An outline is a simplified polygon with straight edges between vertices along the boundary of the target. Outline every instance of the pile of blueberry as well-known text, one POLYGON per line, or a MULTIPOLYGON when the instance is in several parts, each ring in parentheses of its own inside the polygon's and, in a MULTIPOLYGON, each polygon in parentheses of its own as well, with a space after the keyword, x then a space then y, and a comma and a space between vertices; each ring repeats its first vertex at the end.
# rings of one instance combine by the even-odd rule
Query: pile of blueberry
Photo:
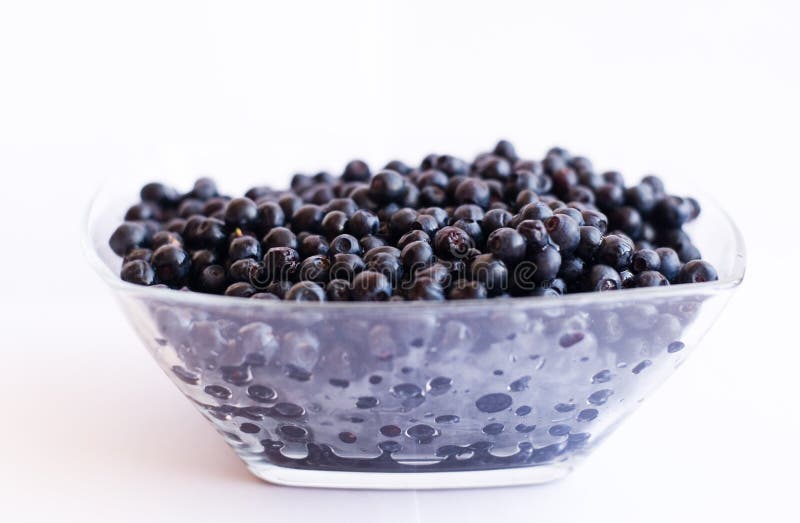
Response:
POLYGON ((620 172, 597 172, 588 159, 554 147, 540 160, 520 159, 511 143, 501 140, 491 152, 480 154, 470 163, 450 155, 427 155, 416 168, 394 159, 374 175, 362 160, 350 161, 339 178, 325 172, 294 175, 289 191, 254 186, 238 199, 221 195, 212 179, 199 178, 190 192, 182 194, 167 185, 152 182, 141 189, 141 202, 131 207, 108 242, 115 253, 124 258, 121 275, 126 282, 256 299, 304 301, 362 301, 476 299, 506 296, 545 296, 717 280, 716 270, 701 255, 681 226, 699 216, 697 200, 667 194, 660 178, 647 175, 639 184, 626 186, 620 172))

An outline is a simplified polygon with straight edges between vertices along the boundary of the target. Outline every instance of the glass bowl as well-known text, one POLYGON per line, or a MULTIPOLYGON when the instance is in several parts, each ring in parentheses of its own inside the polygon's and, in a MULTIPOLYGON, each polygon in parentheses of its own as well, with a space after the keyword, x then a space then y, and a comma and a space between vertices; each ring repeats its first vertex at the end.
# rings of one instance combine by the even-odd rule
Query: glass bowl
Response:
POLYGON ((704 255, 719 270, 718 282, 562 296, 442 302, 332 303, 294 303, 253 300, 143 287, 125 283, 118 276, 121 260, 108 248, 108 238, 137 194, 134 184, 116 183, 99 191, 88 212, 84 242, 90 261, 111 288, 136 332, 163 371, 219 432, 257 478, 280 484, 325 487, 372 488, 439 488, 541 483, 562 477, 593 450, 637 405, 685 360, 717 317, 744 275, 745 257, 742 237, 728 216, 708 198, 700 198, 704 213, 687 228, 704 255))

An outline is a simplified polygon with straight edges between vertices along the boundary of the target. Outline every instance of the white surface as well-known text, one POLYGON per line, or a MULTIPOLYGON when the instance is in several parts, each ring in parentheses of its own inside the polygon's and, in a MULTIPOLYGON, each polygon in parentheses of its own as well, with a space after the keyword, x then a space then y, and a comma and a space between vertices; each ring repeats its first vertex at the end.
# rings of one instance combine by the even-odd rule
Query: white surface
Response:
POLYGON ((542 2, 300 3, 279 7, 260 2, 97 2, 0 2, 0 218, 4 227, 0 261, 0 414, 0 521, 432 521, 717 521, 797 521, 796 486, 799 465, 797 267, 798 122, 800 118, 799 9, 794 2, 542 2), (222 178, 233 172, 276 182, 295 169, 339 168, 348 157, 365 154, 374 163, 396 156, 416 159, 433 149, 470 155, 502 136, 515 140, 520 151, 537 155, 556 142, 634 177, 653 170, 670 179, 692 179, 713 191, 742 226, 749 249, 749 270, 743 287, 693 358, 569 478, 550 486, 444 492, 348 492, 280 488, 254 480, 223 442, 150 361, 108 293, 85 265, 78 247, 79 222, 86 199, 100 180, 142 169, 160 173, 202 167, 222 178), (204 160, 209 151, 225 165, 204 160))

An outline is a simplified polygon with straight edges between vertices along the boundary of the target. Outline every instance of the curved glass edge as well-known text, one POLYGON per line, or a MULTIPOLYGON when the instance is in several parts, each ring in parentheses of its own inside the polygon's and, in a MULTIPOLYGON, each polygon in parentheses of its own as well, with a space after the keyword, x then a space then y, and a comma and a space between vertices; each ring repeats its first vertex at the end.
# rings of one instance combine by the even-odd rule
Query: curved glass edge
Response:
MULTIPOLYGON (((728 213, 711 197, 705 194, 699 194, 705 208, 711 207, 721 215, 733 238, 732 254, 734 262, 726 275, 718 281, 661 287, 626 289, 617 292, 595 293, 578 293, 555 297, 527 297, 497 298, 489 300, 427 301, 405 301, 380 303, 380 307, 387 312, 406 312, 428 308, 443 311, 454 309, 494 308, 499 309, 539 309, 562 306, 576 306, 638 300, 696 295, 711 295, 738 287, 744 279, 746 264, 746 250, 742 234, 728 213)), ((103 210, 102 199, 110 196, 115 181, 109 180, 102 184, 95 192, 84 214, 81 238, 82 249, 89 263, 101 278, 114 290, 136 298, 167 300, 190 306, 228 306, 243 309, 263 310, 278 309, 285 311, 290 310, 339 311, 374 309, 376 304, 370 302, 315 302, 293 303, 284 301, 254 300, 246 298, 214 295, 140 286, 121 280, 103 260, 98 249, 102 246, 108 249, 106 237, 96 237, 95 224, 103 210)))
POLYGON ((562 479, 571 473, 576 465, 560 463, 513 469, 500 469, 473 471, 398 473, 323 471, 292 469, 264 463, 246 463, 248 470, 259 479, 274 484, 297 487, 373 490, 432 490, 497 487, 544 484, 562 479))

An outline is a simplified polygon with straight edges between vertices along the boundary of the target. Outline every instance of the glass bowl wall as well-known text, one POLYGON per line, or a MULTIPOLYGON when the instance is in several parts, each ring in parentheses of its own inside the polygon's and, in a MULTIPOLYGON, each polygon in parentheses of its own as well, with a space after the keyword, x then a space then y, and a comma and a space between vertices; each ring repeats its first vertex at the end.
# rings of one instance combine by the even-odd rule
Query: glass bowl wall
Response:
POLYGON ((98 194, 88 214, 86 244, 92 263, 112 288, 126 315, 157 363, 184 394, 215 427, 256 476, 271 482, 296 485, 377 488, 459 487, 543 482, 561 477, 589 453, 649 394, 685 360, 714 321, 744 275, 744 248, 739 233, 723 211, 704 198, 702 216, 689 230, 703 255, 719 269, 720 281, 701 284, 571 295, 555 298, 516 298, 458 302, 342 303, 300 304, 214 296, 134 286, 118 279, 120 260, 108 249, 107 240, 136 191, 107 187, 98 194))

